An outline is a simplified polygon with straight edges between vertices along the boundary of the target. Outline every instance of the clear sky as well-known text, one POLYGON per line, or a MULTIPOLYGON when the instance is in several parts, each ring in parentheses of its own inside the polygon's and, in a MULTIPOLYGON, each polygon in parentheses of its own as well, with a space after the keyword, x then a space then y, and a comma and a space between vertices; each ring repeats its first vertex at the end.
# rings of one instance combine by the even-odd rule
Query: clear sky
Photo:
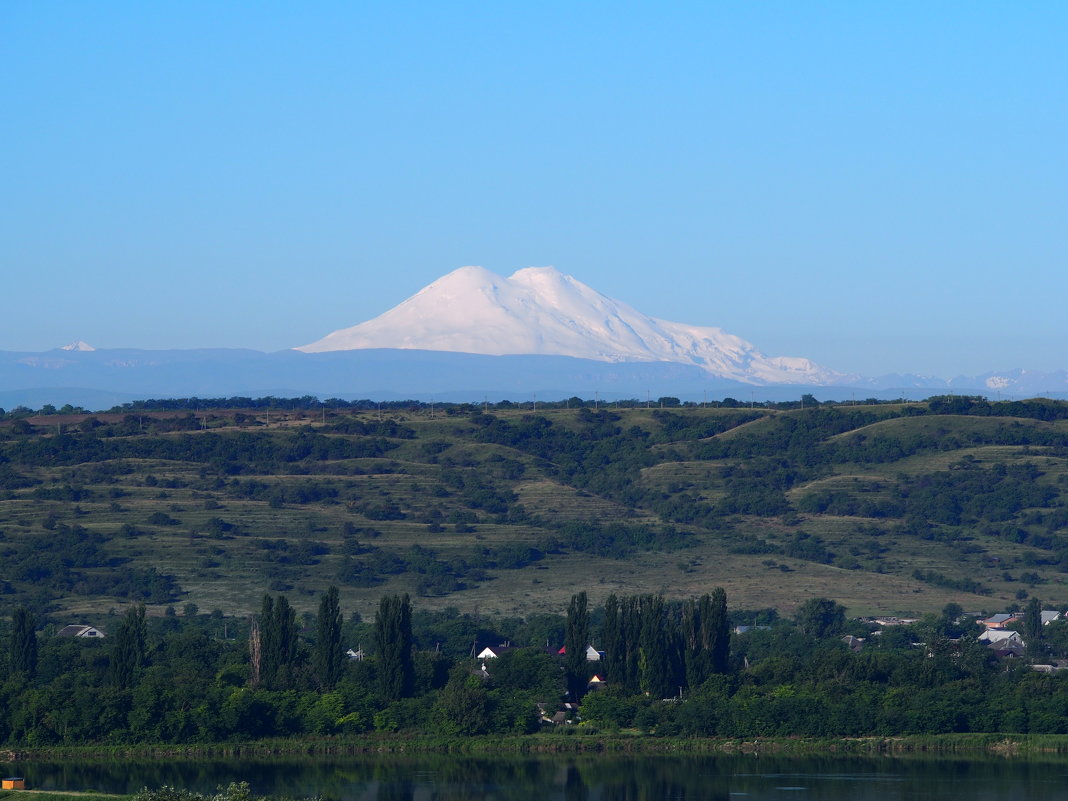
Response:
POLYGON ((294 347, 375 316, 457 266, 476 264, 506 275, 524 266, 550 265, 648 314, 675 321, 723 327, 773 355, 801 355, 846 373, 918 372, 946 377, 1008 368, 1068 369, 1068 2, 919 2, 467 2, 65 2, 5 0, 0 9, 0 350, 44 350, 80 338, 100 347, 294 347))

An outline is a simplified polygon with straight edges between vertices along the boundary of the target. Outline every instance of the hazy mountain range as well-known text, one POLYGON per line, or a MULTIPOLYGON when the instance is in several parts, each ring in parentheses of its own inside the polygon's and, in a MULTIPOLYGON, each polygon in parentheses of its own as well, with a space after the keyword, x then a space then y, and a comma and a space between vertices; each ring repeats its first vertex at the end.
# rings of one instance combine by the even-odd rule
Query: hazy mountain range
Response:
POLYGON ((0 352, 0 406, 72 403, 96 409, 144 397, 302 396, 354 398, 527 399, 538 393, 546 400, 567 397, 641 398, 667 395, 696 400, 732 395, 740 399, 792 399, 807 391, 825 400, 858 397, 925 397, 943 390, 992 396, 1068 395, 1068 373, 1016 370, 950 379, 895 374, 872 378, 842 373, 800 357, 768 356, 752 344, 719 328, 671 322, 650 317, 550 267, 521 269, 506 279, 479 267, 464 267, 450 273, 374 319, 330 333, 316 342, 276 353, 236 349, 161 350, 96 349, 83 340, 43 353, 0 352))

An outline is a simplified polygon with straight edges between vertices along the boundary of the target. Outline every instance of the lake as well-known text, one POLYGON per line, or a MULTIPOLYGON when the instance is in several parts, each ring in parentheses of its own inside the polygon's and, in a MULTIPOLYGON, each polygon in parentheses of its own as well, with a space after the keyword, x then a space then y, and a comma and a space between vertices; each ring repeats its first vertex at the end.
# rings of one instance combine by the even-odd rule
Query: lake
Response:
POLYGON ((775 799, 838 801, 896 801, 900 799, 952 799, 956 801, 1059 801, 1068 798, 1068 761, 1011 760, 987 758, 847 757, 557 755, 553 757, 385 756, 272 760, 124 761, 45 763, 11 763, 3 769, 9 775, 24 775, 29 789, 92 790, 113 793, 132 793, 143 787, 169 785, 207 792, 234 781, 248 781, 254 793, 360 801, 731 801, 775 799))

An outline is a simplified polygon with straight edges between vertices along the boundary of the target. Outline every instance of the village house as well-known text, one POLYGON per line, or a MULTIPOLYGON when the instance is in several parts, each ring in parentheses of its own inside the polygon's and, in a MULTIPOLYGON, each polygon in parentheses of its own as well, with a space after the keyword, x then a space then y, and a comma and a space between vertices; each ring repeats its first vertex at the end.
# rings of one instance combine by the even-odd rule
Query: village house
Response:
POLYGON ((493 659, 498 658, 505 653, 516 649, 515 647, 507 644, 503 644, 496 646, 486 647, 474 657, 479 660, 493 659))
POLYGON ((978 636, 977 640, 988 644, 1014 642, 1022 642, 1022 637, 1018 631, 1006 629, 987 629, 978 636))
MULTIPOLYGON (((594 646, 588 645, 586 649, 586 657, 587 661, 600 661, 605 657, 605 652, 597 650, 594 646)), ((563 646, 555 653, 560 656, 566 655, 566 646, 563 646)))
POLYGON ((999 613, 979 622, 988 630, 992 629, 997 630, 1004 629, 1007 625, 1021 621, 1017 613, 999 613))
POLYGON ((986 644, 1001 658, 1011 658, 1021 656, 1025 650, 1025 644, 1018 631, 1005 629, 988 629, 978 636, 978 640, 986 644))
POLYGON ((911 625, 917 622, 917 619, 913 618, 901 618, 894 616, 885 616, 881 617, 871 618, 870 621, 882 627, 911 625))
POLYGON ((101 639, 105 637, 104 633, 94 627, 86 625, 67 625, 56 633, 56 637, 68 637, 91 638, 101 639))

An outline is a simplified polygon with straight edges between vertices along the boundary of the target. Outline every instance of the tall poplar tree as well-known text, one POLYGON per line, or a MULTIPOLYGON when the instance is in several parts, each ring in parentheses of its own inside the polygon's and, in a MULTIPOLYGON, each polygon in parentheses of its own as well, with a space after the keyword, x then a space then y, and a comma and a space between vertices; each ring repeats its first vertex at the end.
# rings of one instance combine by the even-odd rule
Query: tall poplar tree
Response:
MULTIPOLYGON (((256 637, 258 648, 253 652, 251 638, 250 641, 250 651, 254 657, 258 657, 258 684, 263 687, 272 688, 274 680, 274 670, 276 666, 277 641, 277 633, 273 626, 274 616, 274 598, 266 593, 262 599, 260 613, 250 634, 250 638, 256 637)), ((256 678, 256 661, 254 660, 253 678, 256 678)))
POLYGON ((565 633, 565 672, 567 685, 571 700, 577 700, 585 693, 589 679, 586 652, 589 642, 589 624, 587 592, 583 591, 572 596, 567 613, 565 633))
POLYGON ((292 674, 292 666, 296 659, 297 647, 297 634, 295 618, 295 612, 284 595, 273 598, 269 595, 264 595, 258 620, 260 679, 261 684, 269 689, 290 689, 292 674))
POLYGON ((147 652, 147 628, 144 603, 127 610, 112 640, 109 666, 111 681, 115 686, 125 689, 132 687, 138 673, 145 663, 147 652))
POLYGON ((712 593, 709 612, 706 639, 706 646, 711 655, 711 672, 716 673, 726 673, 729 669, 730 635, 730 624, 727 605, 727 598, 725 590, 721 587, 716 587, 712 593))
POLYGON ((673 696, 676 688, 673 661, 673 635, 667 618, 663 595, 642 597, 640 606, 641 622, 639 668, 641 689, 654 698, 665 698, 673 696))
POLYGON ((10 659, 10 666, 12 673, 19 674, 28 679, 32 679, 36 673, 37 665, 37 642, 34 618, 24 607, 20 606, 15 608, 12 615, 12 629, 9 649, 10 659))
POLYGON ((713 674, 727 672, 729 665, 729 640, 730 636, 725 591, 717 586, 711 595, 706 594, 697 601, 690 600, 683 607, 682 621, 683 657, 687 685, 692 688, 700 686, 713 674))
POLYGON ((613 593, 605 600, 601 640, 605 655, 604 659, 605 679, 610 684, 622 686, 625 681, 625 644, 621 622, 619 601, 613 593))
POLYGON ((1043 633, 1043 627, 1041 617, 1042 603, 1038 597, 1032 597, 1026 607, 1023 622, 1023 634, 1028 647, 1037 648, 1043 633))
POLYGON ((321 596, 317 619, 315 647, 313 653, 313 664, 319 684, 325 690, 332 690, 340 679, 343 671, 345 658, 341 639, 342 619, 339 604, 339 592, 337 586, 331 586, 326 593, 321 596))
POLYGON ((632 694, 640 691, 641 610, 640 596, 627 596, 621 603, 621 623, 624 659, 624 686, 627 693, 632 694))
POLYGON ((699 687, 708 676, 708 655, 704 647, 702 624, 710 602, 709 595, 704 595, 699 601, 689 600, 683 605, 681 627, 683 642, 683 658, 687 687, 699 687))
POLYGON ((380 697, 387 702, 392 702, 411 695, 413 680, 412 636, 411 629, 411 609, 409 595, 402 596, 385 596, 381 599, 374 626, 374 636, 378 660, 377 669, 380 697))

